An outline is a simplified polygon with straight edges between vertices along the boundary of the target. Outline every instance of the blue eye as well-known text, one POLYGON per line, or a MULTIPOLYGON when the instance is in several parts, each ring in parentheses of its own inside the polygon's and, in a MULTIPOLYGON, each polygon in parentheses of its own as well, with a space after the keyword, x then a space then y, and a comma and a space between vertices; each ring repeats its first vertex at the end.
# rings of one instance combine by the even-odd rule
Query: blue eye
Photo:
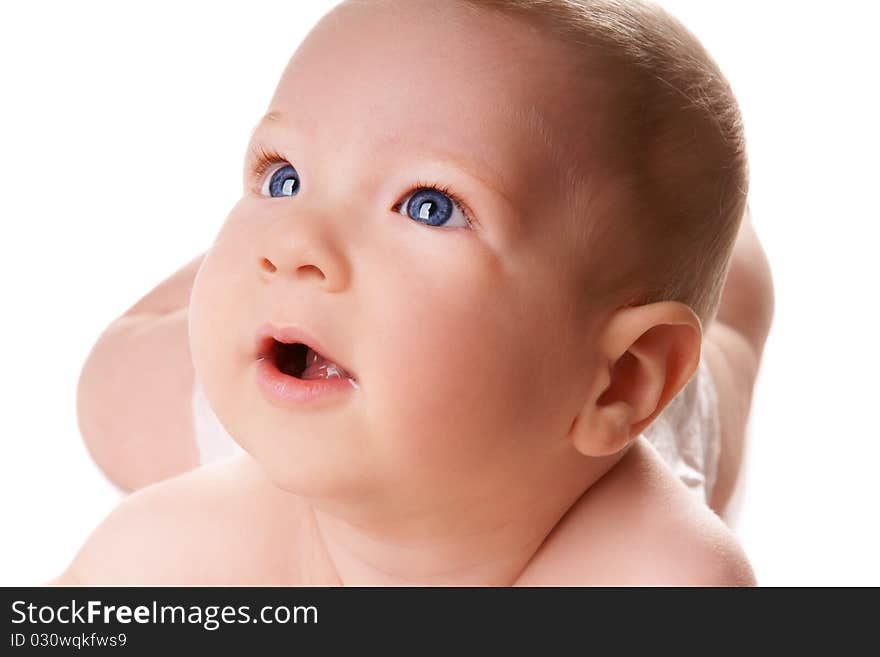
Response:
POLYGON ((275 170, 264 184, 262 193, 274 197, 294 196, 298 191, 300 186, 299 175, 291 164, 286 164, 275 170))
POLYGON ((420 187, 410 196, 408 201, 399 205, 400 208, 405 207, 408 218, 430 226, 446 226, 453 219, 459 219, 459 225, 450 227, 466 227, 470 225, 467 215, 458 202, 450 193, 433 187, 420 187))

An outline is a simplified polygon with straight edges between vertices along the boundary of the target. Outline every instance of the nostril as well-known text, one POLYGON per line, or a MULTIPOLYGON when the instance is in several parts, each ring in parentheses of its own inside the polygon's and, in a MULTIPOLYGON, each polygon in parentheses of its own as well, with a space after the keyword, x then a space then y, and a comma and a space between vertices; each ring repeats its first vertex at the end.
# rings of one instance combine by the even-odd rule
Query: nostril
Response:
POLYGON ((273 263, 266 258, 262 258, 261 263, 262 268, 270 273, 274 273, 277 269, 273 263))
POLYGON ((302 265, 297 269, 308 273, 315 272, 319 278, 325 278, 325 276, 321 269, 314 265, 302 265))

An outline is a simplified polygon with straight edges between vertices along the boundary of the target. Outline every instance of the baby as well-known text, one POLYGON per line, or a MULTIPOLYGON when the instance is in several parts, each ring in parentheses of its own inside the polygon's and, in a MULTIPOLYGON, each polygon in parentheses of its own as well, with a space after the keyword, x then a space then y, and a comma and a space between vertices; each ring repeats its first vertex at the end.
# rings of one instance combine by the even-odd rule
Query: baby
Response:
POLYGON ((99 526, 55 584, 373 585, 739 585, 755 583, 748 561, 720 517, 735 482, 749 400, 773 310, 769 271, 745 213, 747 177, 742 131, 734 98, 717 67, 690 33, 660 9, 638 2, 571 0, 347 0, 322 19, 292 57, 249 147, 242 195, 208 252, 126 313, 128 345, 145 329, 166 351, 141 352, 147 367, 118 374, 174 383, 153 390, 150 409, 119 392, 102 400, 102 413, 87 411, 94 394, 85 370, 79 391, 81 427, 97 460, 125 487, 136 488, 198 464, 187 400, 196 378, 219 421, 245 452, 136 491, 99 526), (717 389, 721 453, 708 505, 688 490, 641 435, 696 373, 702 354, 717 389), (146 414, 139 439, 91 440, 136 413, 146 414), (188 359, 186 334, 194 372, 171 377, 188 359), (146 467, 124 467, 126 453, 146 467))

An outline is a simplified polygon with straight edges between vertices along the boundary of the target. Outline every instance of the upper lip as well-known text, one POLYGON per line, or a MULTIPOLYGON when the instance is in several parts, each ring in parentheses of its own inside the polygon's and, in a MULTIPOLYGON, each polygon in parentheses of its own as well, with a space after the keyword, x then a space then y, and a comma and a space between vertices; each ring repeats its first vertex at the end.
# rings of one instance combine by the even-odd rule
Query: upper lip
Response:
POLYGON ((295 326, 277 326, 268 321, 258 329, 256 338, 258 359, 271 357, 274 352, 276 341, 287 344, 301 343, 311 348, 325 358, 335 363, 356 381, 356 374, 347 366, 328 353, 322 343, 302 328, 295 326))

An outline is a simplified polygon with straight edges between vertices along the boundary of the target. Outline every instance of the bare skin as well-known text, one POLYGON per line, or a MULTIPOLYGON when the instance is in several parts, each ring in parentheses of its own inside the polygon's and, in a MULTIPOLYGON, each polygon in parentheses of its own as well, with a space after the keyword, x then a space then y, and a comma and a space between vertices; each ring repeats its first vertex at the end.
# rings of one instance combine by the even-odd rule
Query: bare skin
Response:
MULTIPOLYGON (((107 518, 56 584, 226 584, 322 586, 369 582, 361 573, 341 574, 328 553, 313 515, 303 501, 271 484, 251 457, 243 455, 136 492, 107 518), (181 524, 191 529, 181 533, 181 524)), ((756 580, 731 533, 673 477, 653 450, 639 440, 614 468, 571 506, 512 582, 518 585, 751 585, 756 580), (682 554, 692 555, 685 571, 680 567, 682 554)), ((723 448, 711 508, 724 511, 740 466, 748 405, 764 338, 762 324, 772 311, 772 288, 765 259, 747 215, 741 230, 719 315, 730 319, 713 323, 703 343, 703 357, 707 359, 718 390, 723 448), (750 366, 730 368, 731 362, 750 366)))
MULTIPOLYGON (((537 48, 536 35, 514 24, 496 41, 492 24, 451 13, 467 51, 407 67, 423 50, 417 31, 399 30, 375 6, 365 13, 355 6, 323 20, 290 62, 256 138, 285 154, 303 174, 303 192, 296 200, 260 198, 255 179, 209 251, 130 309, 94 348, 79 385, 80 423, 92 454, 114 481, 133 489, 197 465, 188 400, 196 371, 218 416, 249 454, 150 485, 129 497, 101 524, 57 583, 247 584, 752 584, 755 576, 723 521, 682 487, 638 435, 689 380, 703 352, 718 385, 726 458, 712 507, 723 509, 736 478, 749 399, 772 313, 772 287, 756 239, 748 250, 753 275, 739 278, 753 289, 736 295, 738 306, 702 336, 699 321, 684 304, 666 302, 604 314, 588 304, 573 310, 575 267, 559 249, 571 241, 561 220, 532 233, 526 215, 556 216, 561 195, 533 145, 528 159, 514 149, 529 140, 494 113, 522 103, 522 67, 497 68, 497 43, 520 39, 521 52, 540 52, 529 91, 549 78, 562 53, 537 48), (424 164, 424 177, 450 178, 479 210, 483 232, 438 232, 414 223, 373 223, 372 209, 354 203, 377 194, 370 162, 392 170, 393 143, 358 141, 382 127, 407 139, 426 134, 455 152, 463 143, 505 165, 508 194, 544 177, 532 195, 510 200, 446 165, 424 164), (317 316, 332 354, 363 376, 363 388, 329 413, 313 415, 275 408, 260 396, 253 379, 253 329, 270 318, 283 323, 317 316), (134 354, 125 367, 162 368, 176 383, 149 407, 118 398, 105 384, 114 348, 134 354), (481 71, 496 92, 468 107, 472 116, 491 119, 464 125, 453 120, 481 71), (321 66, 330 51, 352 79, 328 85, 321 66), (120 416, 149 419, 150 424, 127 444, 112 441, 125 431, 120 416), (180 372, 184 358, 163 348, 183 341, 188 328, 193 368, 180 372), (450 351, 449 336, 492 336, 495 351, 463 339, 450 351), (379 90, 385 103, 364 113, 363 102, 379 90), (450 92, 445 102, 425 80, 442 80, 450 92), (307 195, 308 181, 334 175, 337 187, 314 185, 307 195), (366 44, 397 43, 401 51, 372 52, 366 44), (501 223, 517 207, 522 223, 501 223), (504 134, 467 132, 488 125, 504 134), (322 130, 310 142, 302 125, 322 130), (573 381, 559 381, 558 371, 573 371, 573 381), (435 272, 455 272, 454 285, 435 272), (390 373, 391 361, 408 366, 390 373), (522 307, 542 309, 522 316, 522 307), (396 269, 386 266, 393 251, 396 269)), ((417 7, 410 15, 396 8, 395 23, 421 19, 417 7)), ((564 109, 544 119, 549 126, 565 120, 564 109)))
MULTIPOLYGON (((202 253, 137 302, 103 332, 90 353, 80 377, 78 403, 81 432, 92 455, 108 477, 127 492, 197 468, 199 461, 193 430, 191 396, 194 375, 189 350, 187 327, 189 299, 195 275, 204 257, 202 253), (113 382, 133 371, 150 374, 128 382, 128 393, 113 382)), ((734 248, 718 314, 703 337, 702 355, 712 374, 719 400, 722 437, 717 479, 709 505, 723 520, 739 477, 744 451, 751 398, 773 312, 773 290, 769 264, 747 211, 734 248)))
MULTIPOLYGON (((723 522, 674 478, 652 448, 637 441, 617 466, 569 509, 544 540, 509 555, 501 568, 478 564, 457 571, 429 572, 410 562, 407 571, 384 569, 365 558, 343 561, 329 553, 322 531, 306 503, 273 485, 248 455, 237 456, 133 493, 100 525, 64 574, 51 583, 62 585, 246 585, 313 586, 446 585, 548 586, 597 585, 746 586, 756 583, 747 559, 723 522)), ((397 546, 397 557, 435 547, 428 545, 397 546)))

